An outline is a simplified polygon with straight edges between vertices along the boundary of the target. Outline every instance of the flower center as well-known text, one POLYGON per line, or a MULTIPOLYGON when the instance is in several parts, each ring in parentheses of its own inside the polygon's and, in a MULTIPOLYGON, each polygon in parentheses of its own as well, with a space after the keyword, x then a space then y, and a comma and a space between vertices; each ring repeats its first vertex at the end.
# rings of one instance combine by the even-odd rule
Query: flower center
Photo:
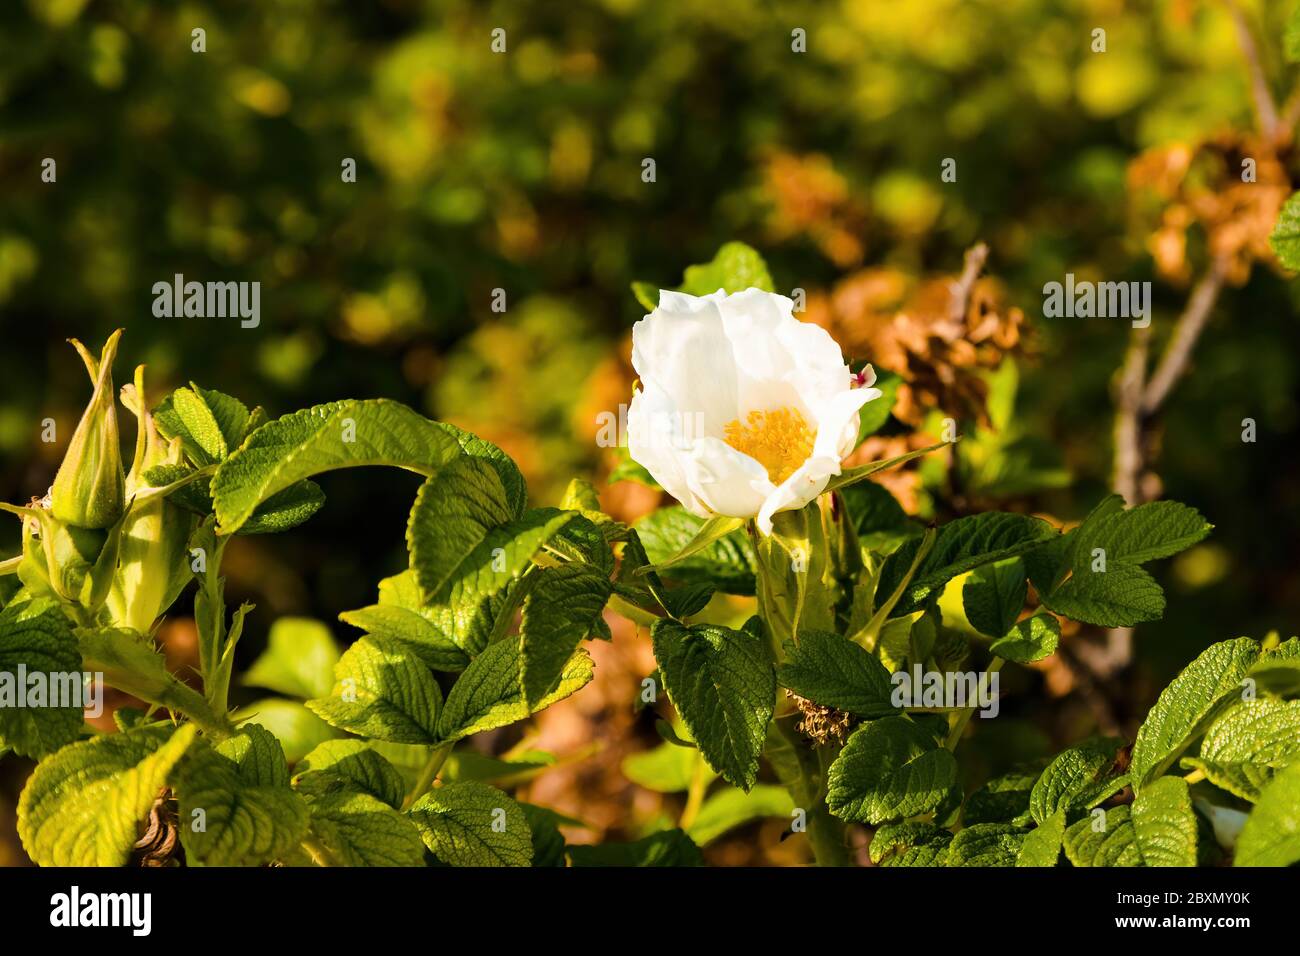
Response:
POLYGON ((724 431, 724 441, 733 448, 753 458, 763 465, 774 484, 780 484, 800 467, 811 454, 814 446, 814 436, 800 412, 791 407, 782 407, 767 411, 751 411, 743 423, 738 419, 726 424, 724 431))

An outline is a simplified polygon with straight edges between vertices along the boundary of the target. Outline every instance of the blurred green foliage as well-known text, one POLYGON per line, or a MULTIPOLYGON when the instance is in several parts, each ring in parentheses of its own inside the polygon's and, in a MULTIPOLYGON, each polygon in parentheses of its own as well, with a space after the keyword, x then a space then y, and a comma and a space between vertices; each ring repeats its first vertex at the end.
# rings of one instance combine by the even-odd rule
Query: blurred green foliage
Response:
MULTIPOLYGON (((1070 271, 1120 280, 1155 279, 1145 230, 1128 203, 1125 167, 1143 149, 1252 123, 1247 73, 1223 6, 1213 0, 909 0, 905 3, 580 0, 559 4, 469 0, 287 0, 277 3, 10 0, 0 14, 0 498, 17 501, 47 488, 60 452, 39 442, 44 417, 69 431, 85 398, 82 371, 63 338, 95 342, 124 325, 122 381, 129 363, 148 362, 152 382, 214 384, 274 413, 340 397, 390 396, 494 438, 522 462, 538 500, 552 504, 570 475, 598 469, 594 411, 616 401, 591 383, 614 362, 641 307, 627 290, 634 279, 667 285, 738 237, 763 251, 778 290, 824 288, 859 266, 886 265, 916 274, 958 271, 963 250, 980 238, 991 245, 990 266, 1037 331, 1037 357, 1021 364, 1012 441, 1055 445, 1070 472, 1034 503, 1063 517, 1079 517, 1109 479, 1112 380, 1128 331, 1116 320, 1043 320, 1040 288, 1070 271), (173 277, 261 281, 262 325, 246 331, 230 320, 153 318, 151 285, 173 277), (57 160, 57 183, 40 181, 43 158, 57 160), (940 181, 943 158, 957 159, 957 181, 940 181), (1107 30, 1107 53, 1089 50, 1095 28, 1107 30), (206 53, 191 51, 193 29, 206 30, 206 53), (491 50, 495 27, 506 29, 506 53, 491 50), (793 30, 806 31, 806 53, 792 52, 793 30), (494 289, 506 290, 507 312, 492 311, 494 289), (356 183, 341 179, 344 159, 356 160, 356 183), (655 182, 642 181, 644 158, 655 159, 655 182)), ((1245 288, 1228 290, 1168 413, 1159 466, 1168 494, 1195 506, 1218 526, 1212 539, 1173 566, 1168 619, 1144 633, 1141 654, 1162 678, 1212 641, 1300 621, 1297 377, 1297 286, 1260 267, 1245 288), (1242 418, 1259 422, 1258 444, 1240 443, 1242 418)), ((330 621, 400 565, 397 530, 410 492, 399 475, 325 481, 330 501, 317 520, 233 568, 234 585, 259 600, 260 634, 275 615, 294 611, 330 621)), ((1262 39, 1264 67, 1279 94, 1290 84, 1278 45, 1289 2, 1244 4, 1262 39)), ((1187 292, 1156 281, 1157 339, 1165 335, 1187 292)), ((0 553, 12 552, 18 528, 2 527, 0 553)))

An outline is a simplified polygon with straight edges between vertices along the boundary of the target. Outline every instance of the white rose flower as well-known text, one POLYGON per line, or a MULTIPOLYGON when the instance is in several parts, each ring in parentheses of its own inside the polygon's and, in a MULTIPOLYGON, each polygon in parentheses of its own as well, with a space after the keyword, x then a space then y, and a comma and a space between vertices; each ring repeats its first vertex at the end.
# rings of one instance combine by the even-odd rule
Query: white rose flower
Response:
POLYGON ((762 534, 771 535, 775 513, 801 508, 821 494, 855 444, 861 406, 881 395, 869 365, 860 381, 852 375, 837 344, 823 328, 795 319, 790 298, 752 288, 729 296, 721 291, 702 297, 661 290, 658 308, 634 325, 632 363, 641 382, 628 411, 629 454, 690 512, 701 517, 725 516, 755 519, 762 534))

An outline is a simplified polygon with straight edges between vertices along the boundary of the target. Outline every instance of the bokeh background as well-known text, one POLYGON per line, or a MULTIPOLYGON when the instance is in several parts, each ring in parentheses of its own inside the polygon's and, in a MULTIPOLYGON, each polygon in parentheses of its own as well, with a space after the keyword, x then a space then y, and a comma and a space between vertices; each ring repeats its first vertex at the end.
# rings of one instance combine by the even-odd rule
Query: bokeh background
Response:
MULTIPOLYGON (((1167 679, 1211 641, 1294 629, 1300 607, 1297 287, 1272 261, 1263 242, 1295 165, 1286 149, 1251 194, 1232 193, 1238 157, 1253 152, 1250 78, 1226 3, 1216 0, 908 0, 904 3, 576 0, 560 4, 466 0, 284 0, 273 5, 115 0, 11 0, 0 6, 0 498, 23 502, 47 489, 63 446, 40 443, 42 418, 70 434, 89 389, 67 336, 98 344, 114 327, 126 328, 117 378, 144 361, 156 389, 195 380, 278 414, 341 397, 388 396, 495 440, 520 462, 535 502, 553 503, 574 474, 597 481, 606 509, 630 519, 657 504, 656 492, 630 482, 605 483, 619 456, 597 444, 598 416, 630 397, 629 327, 644 313, 628 290, 633 279, 668 286, 733 238, 762 250, 780 290, 806 289, 809 319, 828 325, 855 359, 911 361, 912 407, 881 441, 910 442, 965 388, 983 425, 958 496, 949 476, 917 473, 892 489, 923 516, 988 505, 1079 519, 1110 485, 1113 380, 1129 335, 1123 320, 1043 318, 1042 284, 1078 277, 1154 282, 1156 342, 1163 340, 1212 248, 1237 243, 1234 274, 1160 423, 1158 471, 1164 494, 1196 506, 1217 526, 1209 541, 1157 570, 1171 600, 1165 621, 1139 629, 1135 671, 1109 703, 1129 729, 1167 679), (909 351, 895 319, 925 323, 925 304, 979 240, 990 248, 980 295, 1001 324, 988 342, 971 325, 909 351), (245 330, 234 320, 153 317, 151 285, 173 277, 261 281, 261 327, 245 330), (57 160, 57 183, 40 181, 43 158, 57 160), (957 159, 957 181, 941 182, 941 161, 957 159), (1240 440, 1245 417, 1257 420, 1257 443, 1240 440), (206 53, 191 52, 191 30, 206 30, 206 53), (341 181, 343 159, 356 160, 357 182, 341 181), (491 51, 493 29, 505 28, 506 53, 491 51), (1091 52, 1094 29, 1106 30, 1107 52, 1091 52), (644 158, 655 159, 656 182, 641 179, 644 158), (506 290, 506 312, 490 309, 496 288, 506 290), (792 52, 793 30, 805 30, 806 52, 792 52)), ((372 602, 378 579, 404 566, 403 528, 415 478, 370 471, 325 477, 326 508, 308 524, 282 537, 241 539, 228 555, 229 599, 255 601, 240 661, 252 661, 277 617, 296 614, 328 622, 342 644, 352 639, 337 613, 372 602)), ((624 623, 596 652, 601 679, 544 717, 525 744, 556 754, 561 765, 529 782, 532 798, 588 822, 587 837, 634 838, 680 803, 629 782, 620 763, 659 740, 629 703, 652 664, 647 642, 624 623)), ((1066 670, 1048 668, 1008 688, 1020 699, 970 745, 989 768, 1032 757, 1094 728, 1097 714, 1066 670)), ((1267 82, 1281 102, 1296 79, 1281 52, 1290 2, 1241 2, 1267 82)), ((738 832, 708 850, 716 862, 795 862, 772 820, 738 832)), ((0 767, 0 864, 24 860, 13 836, 13 806, 28 764, 9 756, 0 767)), ((184 601, 162 635, 179 667, 188 652, 184 601)), ((0 524, 0 556, 17 552, 17 521, 0 524)))

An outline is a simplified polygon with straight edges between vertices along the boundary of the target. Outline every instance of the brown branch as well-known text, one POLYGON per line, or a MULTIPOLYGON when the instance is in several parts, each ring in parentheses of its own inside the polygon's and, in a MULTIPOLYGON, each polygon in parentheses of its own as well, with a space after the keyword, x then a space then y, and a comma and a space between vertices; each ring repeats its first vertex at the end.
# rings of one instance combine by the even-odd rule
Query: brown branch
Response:
POLYGON ((1265 75, 1254 38, 1244 15, 1235 0, 1225 0, 1225 5, 1233 21, 1239 45, 1246 60, 1260 132, 1269 143, 1274 142, 1279 128, 1278 112, 1265 75))
POLYGON ((963 271, 959 277, 951 283, 951 295, 947 318, 953 321, 959 321, 964 317, 967 310, 972 289, 985 265, 989 251, 987 244, 980 242, 966 251, 964 258, 963 271))
POLYGON ((1214 260, 1193 291, 1176 325, 1174 333, 1141 397, 1141 412, 1149 417, 1159 409, 1176 383, 1186 371, 1194 348, 1207 322, 1224 284, 1225 262, 1214 260))
MULTIPOLYGON (((1115 387, 1116 413, 1114 435, 1115 448, 1112 487, 1131 506, 1142 505, 1151 495, 1145 475, 1149 467, 1147 441, 1147 432, 1151 419, 1157 414, 1173 388, 1186 371, 1196 344, 1207 323, 1224 283, 1224 262, 1215 259, 1195 287, 1176 323, 1174 331, 1150 380, 1146 379, 1150 332, 1150 326, 1133 328, 1125 361, 1115 387)), ((1132 656, 1133 628, 1117 627, 1107 630, 1104 643, 1081 651, 1078 658, 1094 676, 1108 677, 1128 666, 1132 656)))
POLYGON ((1106 736, 1122 736, 1123 728, 1111 700, 1098 684, 1095 676, 1097 672, 1094 660, 1082 660, 1075 645, 1062 642, 1057 649, 1058 656, 1074 678, 1076 690, 1090 709, 1099 729, 1106 736))
POLYGON ((1122 370, 1115 387, 1116 414, 1114 433, 1115 448, 1112 487, 1131 504, 1137 504, 1139 481, 1145 464, 1143 446, 1143 401, 1150 331, 1148 326, 1132 327, 1128 348, 1122 370))

